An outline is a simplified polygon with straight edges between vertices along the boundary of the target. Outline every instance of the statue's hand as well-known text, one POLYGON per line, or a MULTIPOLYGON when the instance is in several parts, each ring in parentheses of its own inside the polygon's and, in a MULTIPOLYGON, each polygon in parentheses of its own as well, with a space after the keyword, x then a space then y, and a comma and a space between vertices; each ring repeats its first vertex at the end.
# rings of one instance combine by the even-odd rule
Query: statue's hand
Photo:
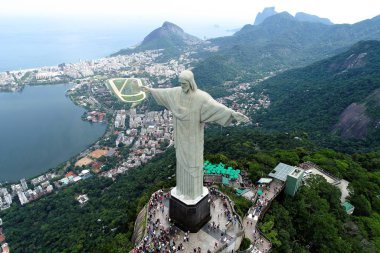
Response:
POLYGON ((234 112, 233 115, 234 119, 239 122, 243 122, 246 123, 250 121, 248 117, 239 112, 234 112))
POLYGON ((146 86, 142 86, 141 85, 140 90, 146 93, 150 92, 150 88, 146 86))

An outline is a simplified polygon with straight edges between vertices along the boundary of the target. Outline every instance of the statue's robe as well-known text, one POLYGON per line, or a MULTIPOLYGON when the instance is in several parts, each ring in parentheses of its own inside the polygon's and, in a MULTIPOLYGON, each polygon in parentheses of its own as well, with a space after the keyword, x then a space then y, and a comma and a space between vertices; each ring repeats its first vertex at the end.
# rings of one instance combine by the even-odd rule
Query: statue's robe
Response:
POLYGON ((203 181, 203 162, 204 140, 204 124, 208 122, 214 122, 224 126, 229 125, 233 119, 232 114, 234 111, 221 104, 216 101, 207 93, 198 89, 195 92, 190 90, 187 94, 183 92, 181 87, 157 89, 151 89, 152 94, 157 103, 165 107, 173 113, 174 137, 176 153, 176 184, 177 195, 186 200, 193 200, 202 195, 203 181))

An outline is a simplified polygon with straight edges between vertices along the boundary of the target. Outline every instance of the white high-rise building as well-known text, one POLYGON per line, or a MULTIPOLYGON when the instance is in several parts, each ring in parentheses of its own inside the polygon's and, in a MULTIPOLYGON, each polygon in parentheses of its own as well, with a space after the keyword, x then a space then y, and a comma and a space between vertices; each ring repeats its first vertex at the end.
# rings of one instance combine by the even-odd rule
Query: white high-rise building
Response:
POLYGON ((28 188, 27 182, 26 182, 25 178, 21 179, 20 181, 23 191, 26 191, 28 188))
POLYGON ((19 200, 21 204, 22 205, 23 205, 29 202, 24 193, 24 192, 19 191, 18 193, 17 191, 18 198, 19 196, 19 200))

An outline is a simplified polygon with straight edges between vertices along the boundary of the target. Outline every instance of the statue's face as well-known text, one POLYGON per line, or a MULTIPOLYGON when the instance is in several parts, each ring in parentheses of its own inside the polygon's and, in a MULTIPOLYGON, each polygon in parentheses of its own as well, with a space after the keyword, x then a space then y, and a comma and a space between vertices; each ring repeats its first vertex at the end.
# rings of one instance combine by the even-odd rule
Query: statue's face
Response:
POLYGON ((190 84, 187 80, 180 78, 179 77, 179 81, 182 89, 185 93, 188 93, 190 89, 190 84))

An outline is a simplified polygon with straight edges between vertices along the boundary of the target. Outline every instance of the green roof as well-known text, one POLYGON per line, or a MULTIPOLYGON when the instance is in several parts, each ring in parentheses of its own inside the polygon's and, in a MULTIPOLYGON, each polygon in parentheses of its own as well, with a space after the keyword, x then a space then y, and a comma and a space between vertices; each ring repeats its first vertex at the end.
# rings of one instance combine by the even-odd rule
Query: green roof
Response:
POLYGON ((354 208, 354 206, 350 203, 346 201, 346 203, 345 201, 342 205, 345 211, 347 212, 354 208))
POLYGON ((207 174, 212 175, 212 174, 216 175, 220 175, 220 174, 228 176, 229 179, 237 179, 239 174, 240 174, 240 170, 238 169, 234 170, 231 166, 226 169, 224 164, 222 163, 217 164, 213 164, 206 160, 204 163, 203 170, 204 168, 204 173, 207 174))
POLYGON ((241 189, 235 189, 237 195, 240 196, 249 191, 249 189, 243 189, 245 188, 241 189))

